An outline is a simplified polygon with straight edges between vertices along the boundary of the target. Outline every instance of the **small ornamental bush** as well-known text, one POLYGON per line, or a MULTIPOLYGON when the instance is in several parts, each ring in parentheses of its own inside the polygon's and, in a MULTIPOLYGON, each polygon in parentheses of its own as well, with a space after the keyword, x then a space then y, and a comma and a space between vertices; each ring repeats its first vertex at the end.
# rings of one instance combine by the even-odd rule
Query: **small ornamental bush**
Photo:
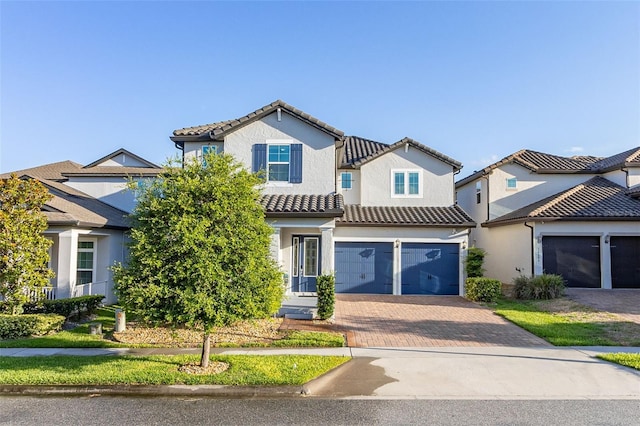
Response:
POLYGON ((335 276, 331 274, 329 275, 321 275, 317 277, 317 291, 318 299, 317 303, 318 311, 318 318, 325 320, 331 318, 334 312, 335 300, 335 276))
POLYGON ((481 277, 476 277, 466 279, 466 296, 469 300, 485 302, 495 302, 500 297, 502 284, 499 280, 481 277))
POLYGON ((13 339, 32 336, 44 335, 53 332, 60 331, 65 320, 64 316, 53 314, 34 314, 12 315, 4 315, 0 314, 0 339, 13 339))
POLYGON ((560 297, 564 294, 565 286, 565 281, 561 275, 551 274, 544 274, 532 277, 521 276, 514 279, 514 295, 517 299, 534 300, 546 300, 560 297))
POLYGON ((483 249, 476 247, 470 247, 467 252, 467 256, 465 260, 465 266, 468 279, 469 278, 482 277, 484 272, 483 264, 486 253, 483 249))
POLYGON ((96 310, 102 304, 102 300, 106 297, 103 295, 91 295, 87 296, 83 296, 66 299, 46 300, 41 302, 24 304, 24 312, 31 314, 45 313, 56 314, 69 318, 74 315, 81 316, 89 316, 95 314, 96 310))

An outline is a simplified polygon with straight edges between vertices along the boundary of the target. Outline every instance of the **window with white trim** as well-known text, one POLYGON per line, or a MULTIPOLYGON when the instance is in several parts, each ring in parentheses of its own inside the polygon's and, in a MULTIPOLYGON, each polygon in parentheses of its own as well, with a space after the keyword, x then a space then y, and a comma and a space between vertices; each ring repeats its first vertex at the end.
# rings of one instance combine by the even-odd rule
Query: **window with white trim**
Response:
POLYGON ((506 189, 509 190, 516 190, 517 188, 517 178, 513 177, 514 178, 507 178, 506 181, 506 189))
POLYGON ((290 145, 286 144, 269 144, 267 147, 267 181, 289 182, 290 155, 290 145))
POLYGON ((348 190, 352 189, 352 173, 350 172, 342 172, 341 175, 341 188, 344 190, 348 190))
POLYGON ((392 170, 391 176, 392 180, 391 184, 392 188, 392 197, 422 197, 423 192, 422 183, 422 170, 392 170))
POLYGON ((96 259, 96 240, 78 240, 77 259, 77 267, 76 284, 80 285, 94 282, 96 259))

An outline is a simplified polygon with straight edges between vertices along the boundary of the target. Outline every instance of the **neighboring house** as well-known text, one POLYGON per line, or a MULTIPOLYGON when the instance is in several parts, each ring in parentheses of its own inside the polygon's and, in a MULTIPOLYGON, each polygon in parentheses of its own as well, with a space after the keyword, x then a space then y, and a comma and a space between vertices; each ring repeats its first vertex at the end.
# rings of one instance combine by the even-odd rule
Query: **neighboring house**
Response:
POLYGON ((522 149, 456 183, 458 204, 474 218, 478 225, 471 233, 471 243, 486 250, 485 266, 487 275, 508 283, 516 276, 547 273, 560 273, 571 287, 620 288, 640 288, 640 146, 606 158, 582 156, 576 157, 564 157, 522 149))
POLYGON ((335 272, 336 291, 348 293, 413 294, 463 294, 463 259, 466 252, 469 229, 476 224, 454 201, 454 177, 462 167, 460 163, 409 138, 405 138, 391 145, 351 136, 281 101, 276 101, 241 118, 176 130, 171 139, 182 152, 184 160, 199 159, 208 152, 231 154, 254 172, 263 171, 266 180, 262 201, 268 221, 274 229, 271 248, 273 256, 286 274, 289 293, 314 292, 317 275, 335 272))
MULTIPOLYGON (((112 274, 109 268, 116 262, 124 262, 126 258, 126 232, 130 227, 126 218, 134 205, 134 194, 125 187, 129 178, 135 180, 153 178, 163 169, 125 150, 121 149, 85 166, 69 161, 65 161, 13 172, 25 179, 36 179, 44 185, 53 197, 42 208, 47 217, 48 227, 44 235, 53 241, 50 251, 50 267, 55 273, 48 294, 48 298, 65 298, 90 294, 105 294, 107 303, 115 303, 116 299, 113 290, 112 274)), ((7 178, 12 173, 5 173, 0 178, 7 178)))

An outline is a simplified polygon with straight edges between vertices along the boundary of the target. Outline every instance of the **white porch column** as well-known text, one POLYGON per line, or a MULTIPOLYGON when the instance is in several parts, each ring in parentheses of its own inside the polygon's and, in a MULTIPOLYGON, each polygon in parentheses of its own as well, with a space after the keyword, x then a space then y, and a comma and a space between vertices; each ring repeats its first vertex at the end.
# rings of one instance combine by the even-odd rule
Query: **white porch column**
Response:
POLYGON ((56 282, 57 280, 56 297, 60 299, 72 297, 72 291, 76 284, 77 264, 77 257, 78 235, 74 230, 68 230, 58 234, 57 273, 56 282))
POLYGON ((278 266, 282 267, 283 265, 281 251, 281 228, 274 228, 274 232, 271 236, 270 250, 272 258, 275 260, 278 266))
POLYGON ((322 269, 320 272, 323 274, 330 274, 335 272, 334 257, 334 247, 333 232, 333 228, 321 228, 321 261, 322 269))

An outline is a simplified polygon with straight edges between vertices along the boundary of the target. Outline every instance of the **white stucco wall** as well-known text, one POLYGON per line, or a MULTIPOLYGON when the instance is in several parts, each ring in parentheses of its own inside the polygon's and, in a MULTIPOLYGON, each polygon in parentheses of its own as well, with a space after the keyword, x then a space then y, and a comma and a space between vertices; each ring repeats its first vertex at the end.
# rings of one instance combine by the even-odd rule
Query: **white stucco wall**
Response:
POLYGON ((337 187, 336 191, 338 194, 342 194, 345 204, 360 204, 361 198, 361 187, 360 170, 354 169, 338 169, 336 177, 337 187), (352 174, 352 188, 347 190, 341 188, 341 174, 344 172, 348 172, 352 174))
POLYGON ((454 204, 453 167, 411 146, 408 146, 408 150, 402 147, 381 156, 361 166, 360 170, 361 192, 361 205, 366 206, 450 206, 454 204), (422 197, 392 197, 392 170, 422 170, 422 197))
POLYGON ((149 167, 148 165, 122 152, 121 154, 106 160, 98 164, 98 166, 113 166, 136 167, 149 167))
MULTIPOLYGON (((135 206, 135 197, 132 191, 127 188, 128 179, 124 177, 71 177, 65 184, 75 189, 85 193, 101 201, 114 207, 118 208, 127 212, 131 212, 135 206)), ((132 179, 136 181, 139 179, 132 179)))
MULTIPOLYGON (((254 144, 267 143, 267 141, 280 140, 284 143, 303 143, 303 150, 302 183, 298 184, 279 183, 266 183, 263 193, 270 194, 327 194, 335 192, 335 141, 333 137, 284 112, 281 115, 281 121, 278 121, 276 112, 243 127, 226 136, 224 142, 223 151, 232 155, 250 170, 252 165, 252 148, 254 144)), ((187 142, 185 146, 185 159, 194 158, 205 143, 187 142)))
POLYGON ((486 250, 486 255, 484 264, 485 272, 485 276, 499 280, 505 283, 511 283, 513 279, 521 274, 526 275, 531 275, 531 230, 520 223, 519 224, 507 225, 499 227, 485 228, 475 235, 475 242, 472 236, 471 244, 486 250))
POLYGON ((632 186, 640 185, 640 167, 632 167, 628 169, 628 183, 629 187, 634 187, 632 186))

